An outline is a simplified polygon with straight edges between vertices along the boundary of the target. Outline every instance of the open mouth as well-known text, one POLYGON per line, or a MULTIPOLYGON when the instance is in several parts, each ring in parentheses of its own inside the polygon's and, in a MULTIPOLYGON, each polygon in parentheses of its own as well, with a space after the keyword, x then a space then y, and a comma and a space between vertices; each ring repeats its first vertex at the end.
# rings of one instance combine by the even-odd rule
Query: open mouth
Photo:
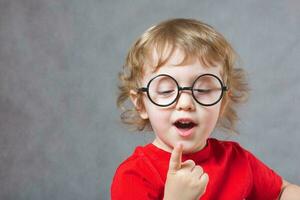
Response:
POLYGON ((196 127, 196 124, 192 122, 182 122, 178 121, 173 124, 178 128, 183 129, 190 129, 194 127, 195 125, 196 127))
POLYGON ((187 136, 193 133, 192 129, 196 126, 197 126, 197 124, 191 120, 189 119, 181 119, 177 120, 174 124, 174 125, 177 129, 180 135, 183 136, 187 136))

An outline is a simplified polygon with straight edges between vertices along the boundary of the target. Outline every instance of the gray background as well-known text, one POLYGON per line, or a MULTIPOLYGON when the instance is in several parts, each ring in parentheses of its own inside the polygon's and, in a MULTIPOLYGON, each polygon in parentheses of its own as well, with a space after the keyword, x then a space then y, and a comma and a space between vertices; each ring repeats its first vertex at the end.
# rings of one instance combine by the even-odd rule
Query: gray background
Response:
POLYGON ((0 0, 0 199, 109 199, 109 189, 114 172, 119 163, 130 155, 136 145, 142 145, 151 141, 151 134, 133 134, 120 123, 118 110, 115 105, 117 90, 117 74, 123 63, 127 50, 134 40, 148 27, 162 20, 173 17, 184 17, 200 19, 212 25, 230 41, 241 57, 248 74, 252 91, 248 104, 240 108, 241 119, 238 127, 241 135, 229 137, 217 131, 214 136, 238 141, 289 181, 300 184, 300 156, 299 152, 300 134, 299 104, 300 92, 299 74, 300 42, 300 3, 296 0, 260 0, 236 1, 230 0, 211 1, 207 0, 179 1, 143 1, 57 0, 0 0))

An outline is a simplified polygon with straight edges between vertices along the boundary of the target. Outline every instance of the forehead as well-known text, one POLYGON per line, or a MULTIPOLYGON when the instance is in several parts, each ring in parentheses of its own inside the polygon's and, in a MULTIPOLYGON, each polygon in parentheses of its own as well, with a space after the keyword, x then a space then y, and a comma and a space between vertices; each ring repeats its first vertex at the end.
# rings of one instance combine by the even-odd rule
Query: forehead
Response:
POLYGON ((144 81, 147 81, 159 74, 167 74, 172 76, 178 80, 182 80, 184 82, 187 80, 193 79, 202 74, 208 73, 213 74, 221 78, 222 72, 222 68, 221 64, 217 63, 212 64, 208 65, 207 63, 203 63, 202 59, 194 56, 189 56, 185 55, 183 51, 178 48, 177 47, 170 55, 164 64, 160 66, 157 66, 160 58, 156 50, 152 50, 152 55, 151 64, 145 66, 144 77, 144 81))

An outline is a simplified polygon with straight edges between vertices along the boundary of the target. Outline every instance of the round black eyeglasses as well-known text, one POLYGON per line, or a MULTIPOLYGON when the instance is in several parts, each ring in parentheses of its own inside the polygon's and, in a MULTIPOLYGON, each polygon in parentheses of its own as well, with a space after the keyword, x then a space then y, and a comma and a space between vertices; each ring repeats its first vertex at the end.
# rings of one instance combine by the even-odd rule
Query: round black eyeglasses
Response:
POLYGON ((149 99, 152 103, 158 106, 163 107, 169 106, 178 100, 180 95, 180 91, 186 90, 190 90, 195 101, 199 104, 203 106, 211 106, 216 104, 222 99, 224 92, 228 91, 228 88, 222 82, 219 77, 213 74, 203 74, 197 77, 193 83, 191 87, 180 87, 175 79, 169 75, 165 74, 160 74, 153 78, 148 82, 147 87, 138 88, 138 92, 146 92, 149 99))

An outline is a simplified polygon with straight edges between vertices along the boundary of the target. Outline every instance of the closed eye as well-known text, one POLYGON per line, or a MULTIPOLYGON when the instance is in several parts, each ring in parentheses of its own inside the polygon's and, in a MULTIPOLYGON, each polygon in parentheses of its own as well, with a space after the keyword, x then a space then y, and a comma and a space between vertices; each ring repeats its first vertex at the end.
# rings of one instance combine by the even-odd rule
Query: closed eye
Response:
POLYGON ((211 89, 194 89, 195 92, 206 93, 210 92, 213 90, 211 89))
POLYGON ((203 93, 208 93, 221 90, 222 89, 216 88, 212 89, 192 89, 196 92, 203 93))
POLYGON ((166 94, 172 94, 170 93, 174 92, 174 90, 166 90, 162 91, 158 91, 158 94, 163 94, 161 95, 166 94))

